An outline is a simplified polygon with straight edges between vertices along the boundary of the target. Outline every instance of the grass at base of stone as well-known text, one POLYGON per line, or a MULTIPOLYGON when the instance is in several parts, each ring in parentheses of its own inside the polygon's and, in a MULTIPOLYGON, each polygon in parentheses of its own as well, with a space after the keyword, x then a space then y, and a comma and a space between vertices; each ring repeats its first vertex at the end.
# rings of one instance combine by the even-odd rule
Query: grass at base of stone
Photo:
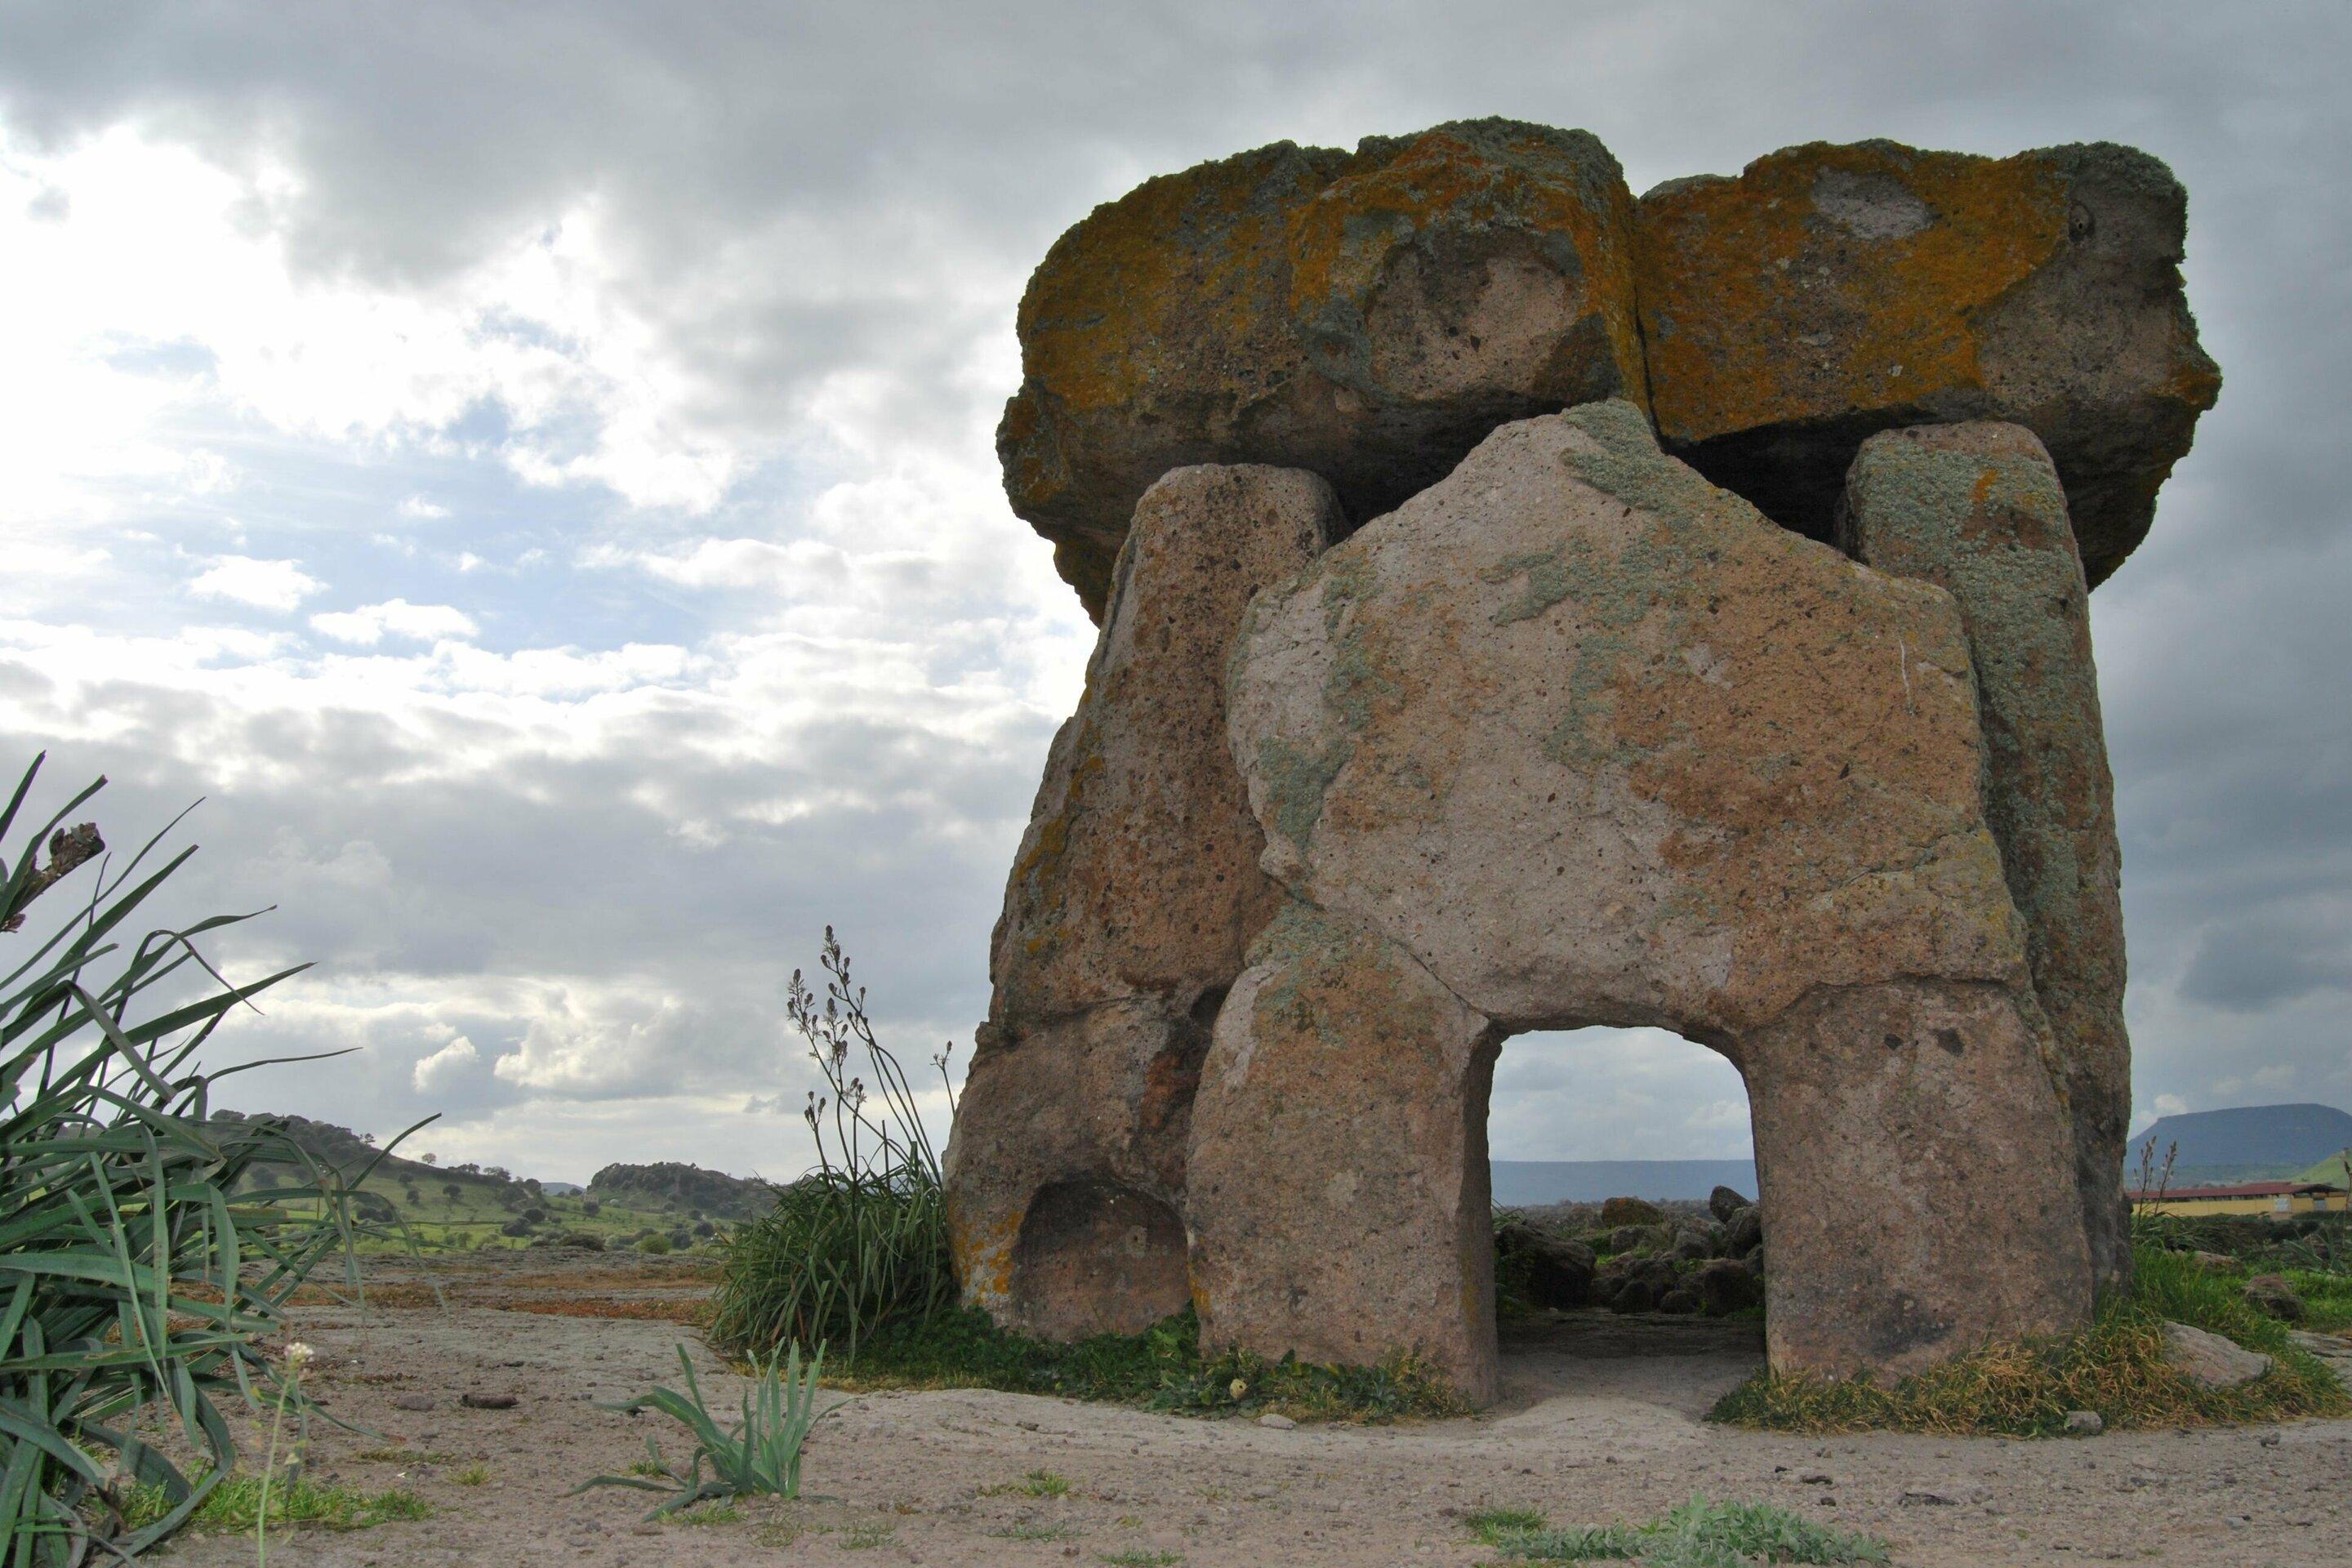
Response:
POLYGON ((1887 1545, 1867 1536, 1829 1529, 1771 1504, 1715 1503, 1697 1496, 1685 1505, 1643 1525, 1549 1527, 1541 1514, 1528 1510, 1492 1510, 1471 1515, 1467 1522, 1474 1535, 1511 1563, 1551 1563, 1601 1561, 1640 1562, 1646 1568, 1748 1568, 1752 1564, 1822 1564, 1882 1563, 1890 1558, 1887 1545))
MULTIPOLYGON (((413 1493, 400 1489, 369 1492, 343 1485, 320 1485, 302 1479, 280 1479, 271 1484, 268 1500, 271 1530, 290 1525, 308 1525, 340 1531, 362 1530, 390 1522, 427 1519, 434 1513, 432 1506, 413 1493)), ((239 1477, 222 1482, 200 1505, 188 1521, 188 1528, 205 1531, 252 1530, 260 1514, 260 1482, 257 1477, 239 1477)), ((126 1521, 134 1529, 161 1518, 169 1510, 161 1488, 141 1486, 131 1493, 122 1508, 126 1521)))
POLYGON ((2060 1436, 2069 1411, 2095 1410, 2110 1429, 2234 1425, 2352 1413, 2352 1397, 2326 1367, 2293 1343, 2284 1326, 2249 1308, 2233 1286, 2181 1255, 2143 1246, 2135 1248, 2136 1285, 2130 1297, 2103 1301, 2092 1325, 2072 1335, 1989 1345, 1940 1367, 1883 1385, 1866 1377, 1837 1380, 1809 1374, 1759 1373, 1717 1402, 1710 1419, 1748 1428, 1821 1434, 1885 1429, 1944 1436, 2060 1436), (2175 1371, 2166 1359, 2163 1324, 2168 1320, 2209 1331, 2274 1358, 2268 1374, 2235 1388, 2209 1389, 2175 1371))
POLYGON ((1399 1417, 1464 1415, 1468 1408, 1441 1376, 1419 1362, 1402 1358, 1376 1367, 1324 1366, 1286 1358, 1276 1363, 1239 1351, 1203 1357, 1198 1349, 1198 1321, 1189 1309, 1133 1337, 1100 1336, 1065 1345, 1008 1333, 977 1310, 951 1310, 881 1325, 861 1345, 855 1364, 828 1373, 827 1382, 849 1390, 974 1387, 1095 1400, 1187 1414, 1244 1415, 1275 1413, 1300 1421, 1384 1422, 1399 1417))

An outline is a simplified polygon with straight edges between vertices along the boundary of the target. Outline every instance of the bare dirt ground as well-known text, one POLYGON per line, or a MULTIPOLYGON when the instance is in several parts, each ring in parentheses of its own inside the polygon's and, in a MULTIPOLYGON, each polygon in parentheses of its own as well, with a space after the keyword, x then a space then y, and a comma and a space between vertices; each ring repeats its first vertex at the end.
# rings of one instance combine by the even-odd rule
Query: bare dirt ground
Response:
MULTIPOLYGON (((301 1309, 298 1331, 320 1351, 312 1383, 334 1416, 366 1431, 315 1424, 310 1473, 373 1489, 400 1486, 430 1500, 436 1516, 343 1535, 307 1530, 271 1545, 271 1563, 371 1568, 551 1563, 599 1565, 1155 1563, 1196 1568, 1477 1563, 1492 1555, 1471 1541, 1462 1518, 1486 1506, 1535 1507, 1558 1523, 1644 1520, 1693 1496, 1774 1502, 1892 1542, 1896 1562, 1920 1568, 2133 1561, 2260 1568, 2352 1563, 2352 1421, 2042 1442, 1878 1436, 1815 1440, 1723 1430, 1700 1416, 1760 1359, 1752 1331, 1678 1320, 1572 1321, 1509 1348, 1503 1405, 1477 1419, 1286 1430, 985 1391, 883 1394, 853 1397, 811 1440, 803 1502, 748 1508, 729 1524, 644 1523, 652 1498, 616 1489, 565 1496, 583 1479, 625 1469, 650 1434, 679 1454, 676 1426, 597 1408, 677 1376, 674 1344, 688 1342, 715 1407, 741 1389, 679 1324, 705 1287, 689 1264, 536 1252, 435 1266, 452 1304, 438 1307, 406 1264, 381 1268, 365 1315, 334 1305, 301 1309), (1066 1496, 1032 1496, 1023 1478, 1040 1469, 1068 1479, 1066 1496), (510 1410, 465 1407, 467 1393, 515 1395, 510 1410)), ((193 1568, 250 1563, 249 1537, 185 1540, 170 1557, 193 1568)))

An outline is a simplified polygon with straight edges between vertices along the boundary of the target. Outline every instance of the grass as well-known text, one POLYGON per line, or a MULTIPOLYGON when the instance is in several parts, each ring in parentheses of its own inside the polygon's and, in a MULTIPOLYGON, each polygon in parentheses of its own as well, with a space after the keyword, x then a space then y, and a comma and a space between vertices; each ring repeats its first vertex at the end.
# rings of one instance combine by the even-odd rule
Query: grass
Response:
POLYGON ((977 1495, 987 1497, 1018 1494, 1037 1498, 1058 1498, 1067 1495, 1071 1489, 1071 1483, 1065 1478, 1050 1470, 1037 1469, 1029 1472, 1019 1481, 983 1487, 977 1495))
POLYGON ((1115 1568, 1172 1568, 1183 1561, 1180 1555, 1171 1551, 1149 1549, 1129 1549, 1100 1554, 1099 1561, 1115 1568))
POLYGON ((489 1473, 486 1466, 475 1465, 455 1473, 449 1478, 453 1484, 470 1488, 482 1486, 488 1482, 489 1473))
POLYGON ((2233 1279, 2206 1268, 2190 1257, 2142 1244, 2135 1247, 2137 1283, 2131 1297, 2103 1301, 2091 1326, 2071 1335, 1985 1347, 1937 1368, 1883 1386, 1873 1380, 1759 1373, 1719 1401, 1711 1418, 1743 1427, 1811 1433, 1892 1430, 1946 1436, 2058 1436, 2069 1411, 2095 1410, 2110 1430, 2246 1424, 2305 1416, 2352 1415, 2352 1398, 2322 1363, 2294 1345, 2286 1327, 2246 1306, 2233 1279), (2234 1389, 2208 1389, 2175 1371, 2165 1359, 2162 1324, 2168 1320, 2212 1331, 2274 1358, 2271 1373, 2234 1389))
MULTIPOLYGON (((818 1150, 819 1166, 782 1190, 771 1211, 742 1225, 728 1238, 708 1337, 730 1356, 757 1356, 793 1342, 833 1345, 846 1363, 856 1361, 868 1336, 887 1322, 919 1320, 949 1309, 956 1296, 940 1165, 910 1083, 894 1054, 877 1043, 847 958, 828 926, 821 954, 826 986, 821 1000, 794 971, 787 994, 787 1011, 827 1086, 822 1097, 812 1094, 803 1115, 818 1150)), ((953 1088, 943 1055, 934 1058, 953 1113, 953 1088)))
POLYGON ((2352 1275, 2305 1269, 2289 1269, 2284 1276, 2304 1302, 2306 1310, 2302 1326, 2314 1332, 2329 1333, 2352 1329, 2352 1275))
POLYGON ((978 1310, 959 1310, 882 1326, 839 1383, 848 1388, 879 1390, 975 1387, 1074 1397, 1183 1414, 1250 1415, 1272 1410, 1301 1421, 1383 1422, 1402 1417, 1459 1415, 1468 1408, 1441 1377, 1423 1364, 1404 1357, 1370 1368, 1324 1366, 1286 1357, 1276 1363, 1241 1351, 1203 1357, 1198 1350, 1197 1321, 1188 1310, 1136 1336, 1099 1336, 1065 1345, 1003 1331, 978 1310))
POLYGON ((669 1515, 671 1522, 691 1527, 704 1528, 731 1526, 741 1522, 745 1516, 740 1506, 731 1500, 703 1502, 676 1510, 669 1515))
POLYGON ((1052 1542, 1066 1541, 1076 1538, 1081 1532, 1076 1527, 1065 1521, 1037 1523, 1019 1523, 991 1532, 995 1538, 1035 1542, 1052 1542))
POLYGON ((1602 1561, 1637 1562, 1648 1568, 1750 1568, 1757 1564, 1823 1564, 1882 1563, 1889 1561, 1889 1548, 1873 1538, 1821 1526, 1788 1510, 1766 1504, 1714 1502, 1696 1497, 1688 1503, 1643 1525, 1549 1527, 1542 1514, 1528 1510, 1500 1509, 1472 1515, 1467 1522, 1474 1535, 1507 1563, 1550 1563, 1602 1561))
MULTIPOLYGON (((391 1522, 429 1519, 435 1511, 424 1499, 398 1488, 374 1493, 352 1487, 279 1478, 269 1488, 268 1507, 272 1530, 283 1525, 308 1525, 341 1532, 362 1530, 391 1522)), ((217 1486, 192 1513, 186 1522, 189 1528, 210 1531, 252 1531, 259 1515, 260 1478, 236 1476, 217 1486)), ((130 1494, 123 1510, 126 1521, 135 1529, 164 1516, 170 1506, 162 1487, 141 1487, 130 1494)))
POLYGON ((144 903, 194 852, 192 847, 148 868, 169 826, 117 867, 94 824, 64 825, 106 782, 84 788, 22 844, 7 841, 42 763, 36 759, 0 814, 0 1546, 14 1568, 88 1561, 93 1526, 114 1524, 100 1496, 120 1469, 164 1503, 102 1548, 115 1559, 142 1553, 215 1500, 239 1459, 225 1408, 257 1409, 289 1392, 283 1368, 264 1357, 257 1341, 283 1325, 285 1306, 311 1272, 340 1250, 355 1288, 351 1196, 267 1118, 228 1125, 209 1120, 214 1080, 198 1056, 224 1020, 300 966, 233 987, 194 943, 249 916, 221 916, 135 936, 144 903), (238 1190, 263 1171, 293 1170, 299 1184, 279 1186, 272 1202, 256 1202, 238 1190), (153 1444, 127 1428, 133 1418, 156 1421, 168 1441, 153 1444), (165 1448, 195 1462, 184 1475, 165 1448))
POLYGON ((730 1429, 722 1428, 709 1411, 686 1346, 676 1347, 685 1376, 685 1392, 661 1387, 611 1408, 630 1415, 651 1408, 677 1421, 696 1441, 682 1472, 664 1459, 653 1437, 646 1439, 651 1472, 637 1465, 626 1475, 595 1477, 573 1489, 573 1494, 608 1485, 671 1495, 646 1517, 657 1518, 709 1501, 752 1496, 799 1497, 804 1445, 815 1423, 838 1411, 839 1404, 819 1408, 819 1386, 824 1354, 821 1346, 804 1369, 797 1344, 753 1367, 741 1404, 741 1421, 730 1429))
POLYGON ((853 1527, 843 1532, 839 1543, 844 1550, 873 1550, 895 1543, 896 1527, 877 1524, 866 1524, 853 1527))

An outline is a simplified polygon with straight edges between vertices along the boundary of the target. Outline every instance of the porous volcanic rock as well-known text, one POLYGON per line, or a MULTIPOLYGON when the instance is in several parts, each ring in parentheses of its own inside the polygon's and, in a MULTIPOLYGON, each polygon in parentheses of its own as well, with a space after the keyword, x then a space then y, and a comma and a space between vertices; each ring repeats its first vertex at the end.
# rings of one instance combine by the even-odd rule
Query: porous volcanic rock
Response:
POLYGON ((1402 1351, 1423 1358, 1473 1402, 1489 1402, 1497 1392, 1490 1194, 1484 1111, 1501 1031, 1466 1006, 1402 948, 1357 921, 1290 904, 1261 940, 1220 1013, 1193 1111, 1185 1218, 1193 1237, 1192 1282, 1204 1350, 1234 1346, 1313 1362, 1373 1365, 1402 1351))
POLYGON ((1340 513, 1328 487, 1310 474, 1258 466, 1198 467, 1171 471, 1143 497, 1119 563, 1112 612, 1097 640, 1077 711, 1055 739, 991 952, 993 994, 955 1122, 946 1164, 951 1231, 963 1299, 1030 1332, 1060 1339, 1141 1329, 1186 1303, 1185 1241, 1178 1215, 1192 1092, 1217 1006, 1282 893, 1255 866, 1262 842, 1226 744, 1221 677, 1228 639, 1251 594, 1303 568, 1337 533, 1340 513))
MULTIPOLYGON (((1775 1217, 1767 1335, 1776 1368, 1911 1371, 1996 1336, 2066 1329, 2088 1315, 2091 1278, 2059 1071, 1979 787, 1981 741, 1962 620, 1942 590, 1874 572, 1779 526, 1662 453, 1638 407, 1611 401, 1501 427, 1447 479, 1255 600, 1236 640, 1226 696, 1232 744, 1267 841, 1263 864, 1299 899, 1372 935, 1501 1030, 1659 1026, 1724 1051, 1750 1085, 1763 1204, 1775 1217)), ((1478 1368, 1485 1255, 1441 1281, 1464 1186, 1448 1177, 1333 1249, 1319 1215, 1258 1206, 1230 1215, 1198 1186, 1208 1098, 1204 1077, 1187 1216, 1198 1253, 1342 1251, 1350 1275, 1394 1277, 1390 1300, 1448 1302, 1449 1331, 1319 1298, 1317 1344, 1433 1345, 1478 1368)), ((1331 1070, 1288 1084, 1283 1113, 1302 1124, 1392 1117, 1390 1052, 1409 1057, 1421 1115, 1452 1121, 1464 1094, 1424 1080, 1443 1059, 1482 1073, 1473 1025, 1448 1014, 1428 1037, 1370 1025, 1321 1037, 1331 1070)), ((1258 1168, 1305 1162, 1286 1186, 1359 1180, 1353 1150, 1260 1136, 1258 1168)), ((1283 1321, 1260 1310, 1242 1342, 1278 1355, 1283 1321)), ((1256 1035, 1221 1015, 1215 1054, 1239 1054, 1256 1035)), ((1483 1157, 1483 1117, 1456 1127, 1483 1157)))
POLYGON ((996 437, 1012 508, 1055 544, 1056 566, 1098 620, 1108 597, 1109 574, 1138 496, 1171 467, 1201 462, 1266 462, 1307 468, 1328 478, 1356 521, 1390 509, 1439 479, 1497 424, 1599 397, 1646 398, 1633 292, 1633 203, 1615 159, 1591 134, 1499 120, 1452 122, 1411 136, 1368 138, 1351 153, 1280 143, 1152 180, 1095 212, 1060 237, 1033 277, 1019 310, 1024 374, 996 437))
POLYGON ((1978 683, 1986 751, 1986 808, 2012 897, 2024 919, 2035 989, 2067 1071, 2077 1171, 2095 1268, 2102 1285, 2126 1282, 2130 1268, 2128 1216, 2122 1184, 2130 1103, 2130 1052, 2123 1009, 2126 967, 2119 852, 2089 622, 2088 594, 2057 472, 2032 431, 2008 423, 1970 423, 1887 431, 1864 442, 1849 475, 1838 524, 1841 547, 1880 571, 1930 582, 1954 595, 1967 632, 1978 683))
POLYGON ((1644 195, 1638 207, 1638 292, 1654 410, 1665 447, 1788 526, 1825 540, 1849 462, 1866 436, 1896 426, 1981 419, 2015 421, 2042 438, 2064 481, 2088 583, 2101 583, 2147 535, 2159 487, 2219 394, 2220 372, 2200 346, 2179 275, 2186 226, 2185 193, 2162 162, 2133 149, 2105 143, 2042 149, 2000 160, 1872 142, 1796 146, 1757 160, 1738 176, 1675 180, 1644 195))

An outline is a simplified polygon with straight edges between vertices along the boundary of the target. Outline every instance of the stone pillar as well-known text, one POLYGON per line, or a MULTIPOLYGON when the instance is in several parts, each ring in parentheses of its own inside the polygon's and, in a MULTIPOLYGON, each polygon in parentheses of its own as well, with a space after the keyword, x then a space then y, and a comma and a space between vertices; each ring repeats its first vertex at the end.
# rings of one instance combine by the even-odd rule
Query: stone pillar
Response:
POLYGON ((1986 751, 1986 816, 2000 845, 2011 895, 2026 921, 2032 982, 2065 1066, 2074 1155, 2093 1258, 2102 1284, 2128 1282, 2131 1255, 2122 1181, 2129 1107, 2129 1045, 2122 1010, 2126 969, 2113 794, 2090 637, 2087 589, 2058 475, 2037 437, 2015 424, 1978 423, 1913 427, 1875 436, 1863 446, 1849 475, 1840 521, 1840 544, 1875 569, 1937 584, 1958 602, 1977 677, 1986 751))
POLYGON ((1180 1209, 1192 1093, 1215 1011, 1282 894, 1256 866, 1264 845, 1227 747, 1222 679, 1228 641, 1253 594, 1306 566, 1344 527, 1330 487, 1301 470, 1247 466, 1177 468, 1145 493, 1117 564, 1109 609, 1077 710, 1055 739, 993 939, 990 1020, 982 1027, 944 1165, 953 1249, 963 1298, 1015 1328, 1058 1340, 1139 1330, 1184 1306, 1189 1293, 1180 1209))
POLYGON ((1910 980, 1857 987, 1824 987, 1741 1043, 1738 1055, 1748 1085, 1768 1253, 1766 1335, 1774 1371, 1911 1373, 1950 1359, 1986 1341, 2070 1331, 2088 1320, 2093 1283, 2080 1215, 2067 1118, 2031 1000, 1995 984, 1910 980))
POLYGON ((1193 1245, 1193 1288, 1204 1350, 1236 1345, 1274 1359, 1294 1350, 1305 1361, 1368 1365, 1406 1352, 1431 1363, 1466 1399, 1484 1404, 1498 1390, 1486 1113, 1500 1030, 1440 984, 1402 948, 1348 918, 1293 904, 1259 943, 1220 1013, 1192 1120, 1186 1216, 1193 1245))

